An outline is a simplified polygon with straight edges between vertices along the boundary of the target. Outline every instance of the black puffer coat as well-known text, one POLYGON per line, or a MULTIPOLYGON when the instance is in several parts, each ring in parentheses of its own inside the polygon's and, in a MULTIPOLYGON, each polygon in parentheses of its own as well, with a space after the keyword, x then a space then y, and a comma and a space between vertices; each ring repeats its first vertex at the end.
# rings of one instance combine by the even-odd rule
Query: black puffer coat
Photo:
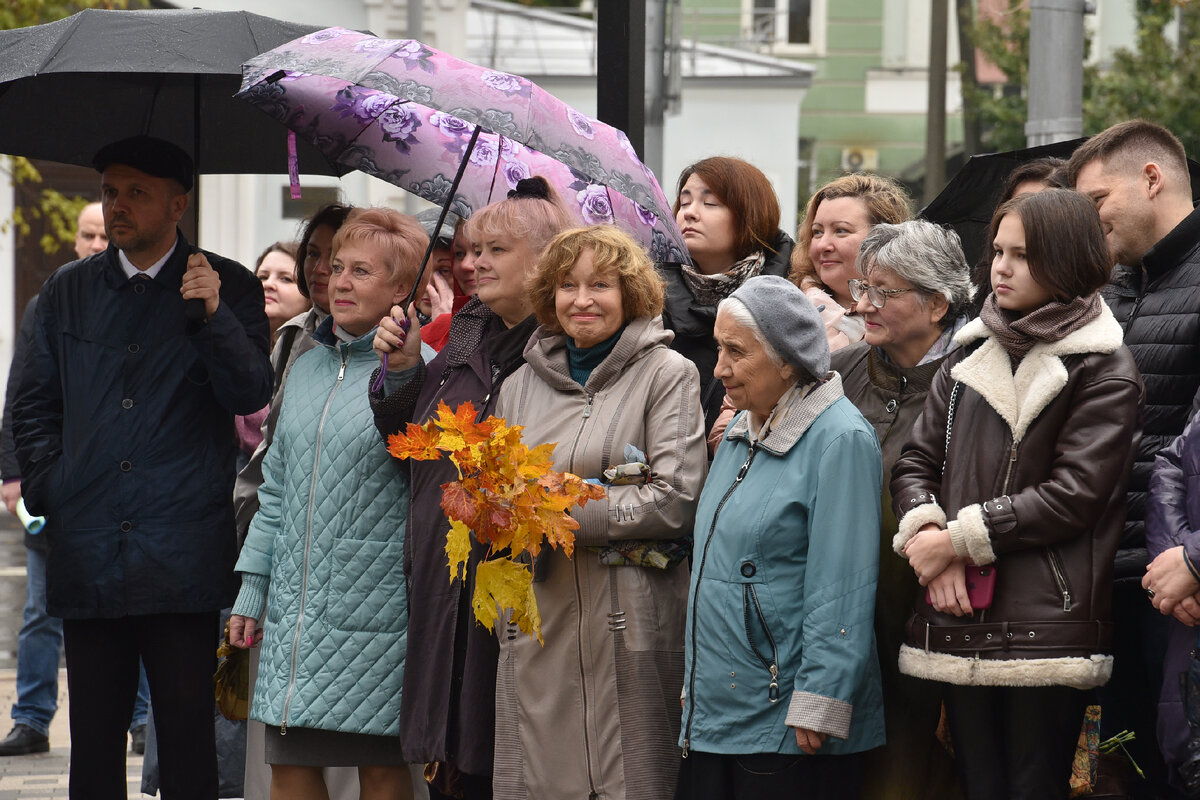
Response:
POLYGON ((1145 537, 1145 505, 1155 454, 1182 433, 1196 407, 1200 380, 1200 209, 1189 215, 1144 255, 1141 269, 1118 266, 1102 294, 1124 331, 1124 343, 1128 346, 1141 373, 1146 392, 1144 432, 1128 486, 1128 512, 1114 577, 1141 579, 1147 560, 1145 537))
MULTIPOLYGON (((719 412, 724 396, 723 385, 714 379, 713 372, 717 359, 715 342, 713 338, 716 310, 716 306, 697 304, 684 279, 680 263, 660 263, 657 268, 666 281, 666 300, 662 316, 664 327, 676 333, 671 348, 691 360, 697 367, 700 377, 701 403, 705 412, 705 431, 710 430, 719 412)), ((761 274, 786 276, 790 268, 790 256, 795 243, 792 238, 780 229, 772 246, 772 251, 768 251, 761 274)))

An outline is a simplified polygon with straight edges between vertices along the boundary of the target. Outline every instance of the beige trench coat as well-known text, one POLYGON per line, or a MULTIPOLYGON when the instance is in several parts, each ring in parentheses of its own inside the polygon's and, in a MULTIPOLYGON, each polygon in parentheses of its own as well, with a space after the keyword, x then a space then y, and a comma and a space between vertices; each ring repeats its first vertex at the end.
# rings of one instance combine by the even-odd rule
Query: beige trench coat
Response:
POLYGON ((707 465, 696 367, 668 347, 672 337, 657 318, 631 320, 614 349, 581 386, 569 376, 565 337, 539 329, 525 350, 526 365, 504 383, 497 414, 525 427, 527 445, 556 441, 555 468, 598 479, 604 469, 624 462, 623 449, 630 442, 646 453, 653 475, 648 485, 608 487, 608 497, 574 512, 581 524, 572 560, 553 550, 537 563, 535 591, 543 626, 544 648, 511 626, 498 626, 500 645, 496 708, 497 735, 493 781, 494 798, 671 798, 679 762, 678 737, 688 574, 687 561, 667 570, 602 564, 594 547, 619 539, 677 538, 690 533, 707 465))

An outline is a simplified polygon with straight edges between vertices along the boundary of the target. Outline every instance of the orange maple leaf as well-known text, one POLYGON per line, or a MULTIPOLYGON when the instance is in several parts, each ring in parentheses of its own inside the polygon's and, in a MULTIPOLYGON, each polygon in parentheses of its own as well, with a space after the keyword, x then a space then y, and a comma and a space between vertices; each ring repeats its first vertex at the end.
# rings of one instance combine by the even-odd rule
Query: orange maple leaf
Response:
POLYGON ((441 436, 431 425, 421 426, 409 422, 405 433, 393 433, 388 440, 388 452, 398 459, 433 460, 440 458, 442 454, 438 446, 441 436))

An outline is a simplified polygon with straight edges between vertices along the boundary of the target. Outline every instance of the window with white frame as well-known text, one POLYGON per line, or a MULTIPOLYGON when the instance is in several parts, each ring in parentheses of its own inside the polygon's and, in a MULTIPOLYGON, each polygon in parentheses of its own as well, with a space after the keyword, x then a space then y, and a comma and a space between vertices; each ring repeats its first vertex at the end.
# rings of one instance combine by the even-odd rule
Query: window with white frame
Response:
POLYGON ((813 54, 823 52, 824 36, 824 15, 826 0, 742 0, 742 29, 745 38, 771 52, 782 54, 813 54))

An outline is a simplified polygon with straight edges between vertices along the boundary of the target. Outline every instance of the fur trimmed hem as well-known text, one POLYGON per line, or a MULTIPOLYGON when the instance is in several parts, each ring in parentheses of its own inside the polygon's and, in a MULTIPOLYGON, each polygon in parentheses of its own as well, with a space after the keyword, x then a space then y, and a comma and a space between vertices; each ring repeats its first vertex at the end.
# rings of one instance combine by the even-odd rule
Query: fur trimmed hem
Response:
POLYGON ((1078 689, 1088 689, 1104 685, 1111 677, 1113 657, 1109 655, 1094 655, 1090 657, 1071 657, 1005 660, 972 658, 933 651, 925 651, 904 644, 899 651, 899 668, 903 674, 918 678, 965 686, 1065 686, 1078 689))
POLYGON ((947 526, 956 554, 960 557, 967 558, 974 565, 981 566, 993 563, 996 559, 987 527, 983 519, 981 506, 977 503, 960 509, 956 519, 949 522, 947 526))
POLYGON ((947 518, 945 512, 937 502, 920 505, 906 512, 899 522, 898 530, 893 539, 893 548, 895 552, 903 557, 903 547, 925 524, 934 523, 943 528, 947 525, 947 518))

